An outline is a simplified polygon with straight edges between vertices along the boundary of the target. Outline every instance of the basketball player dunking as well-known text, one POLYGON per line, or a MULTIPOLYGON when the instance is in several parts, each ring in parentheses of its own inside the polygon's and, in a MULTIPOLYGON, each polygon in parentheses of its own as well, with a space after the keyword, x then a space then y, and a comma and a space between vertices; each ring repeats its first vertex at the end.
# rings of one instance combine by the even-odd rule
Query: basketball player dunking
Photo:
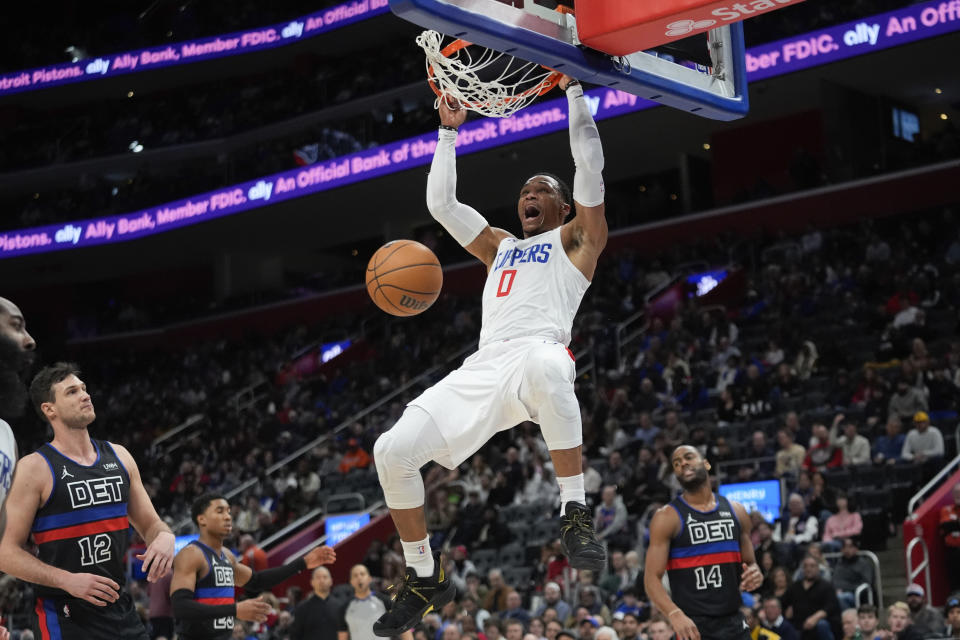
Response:
POLYGON ((87 427, 96 417, 91 399, 75 365, 60 363, 40 371, 31 382, 30 395, 36 409, 53 427, 54 439, 20 461, 6 505, 7 520, 0 547, 0 570, 35 585, 36 598, 34 634, 36 638, 72 640, 145 640, 148 636, 129 594, 123 589, 130 523, 147 543, 146 552, 139 556, 151 582, 167 575, 173 559, 174 537, 168 526, 159 518, 143 485, 136 463, 125 447, 90 438, 87 427), (38 547, 37 557, 23 548, 31 532, 38 547))
POLYGON ((540 173, 525 181, 516 202, 523 238, 491 227, 476 210, 456 200, 455 140, 467 111, 439 100, 440 136, 427 183, 427 205, 432 215, 465 249, 487 266, 488 274, 482 297, 482 324, 478 351, 466 359, 463 365, 411 402, 395 425, 375 442, 375 460, 385 499, 402 540, 407 572, 395 595, 393 608, 373 625, 377 636, 396 636, 415 625, 431 607, 437 610, 454 596, 454 584, 445 574, 438 554, 431 553, 424 514, 424 488, 419 469, 431 459, 453 470, 497 433, 529 419, 540 424, 561 490, 561 541, 573 568, 600 570, 605 564, 605 551, 596 538, 585 497, 581 458, 582 430, 579 405, 574 392, 575 364, 568 348, 573 320, 607 239, 602 175, 603 157, 598 131, 578 82, 565 76, 559 83, 568 98, 570 143, 576 168, 572 198, 566 185, 552 174, 540 173), (564 223, 574 205, 576 217, 564 223))
POLYGON ((337 555, 330 546, 318 546, 292 563, 257 572, 238 562, 235 556, 223 546, 224 539, 232 534, 232 520, 230 506, 225 498, 217 494, 207 493, 197 498, 192 505, 191 515, 199 531, 199 538, 184 547, 175 557, 174 572, 170 587, 173 613, 179 624, 178 637, 182 640, 225 640, 232 637, 236 619, 258 622, 266 621, 271 606, 259 598, 236 602, 234 597, 236 586, 254 593, 272 588, 301 571, 333 563, 337 555))
POLYGON ((750 535, 751 523, 743 506, 713 492, 709 476, 710 465, 693 446, 676 447, 671 458, 673 471, 683 489, 682 494, 655 513, 650 526, 650 542, 647 554, 644 581, 647 593, 654 605, 669 618, 679 640, 749 640, 751 631, 739 610, 742 604, 741 590, 754 591, 762 584, 762 575, 755 561, 750 535), (669 576, 671 594, 667 594, 662 582, 665 571, 669 576))

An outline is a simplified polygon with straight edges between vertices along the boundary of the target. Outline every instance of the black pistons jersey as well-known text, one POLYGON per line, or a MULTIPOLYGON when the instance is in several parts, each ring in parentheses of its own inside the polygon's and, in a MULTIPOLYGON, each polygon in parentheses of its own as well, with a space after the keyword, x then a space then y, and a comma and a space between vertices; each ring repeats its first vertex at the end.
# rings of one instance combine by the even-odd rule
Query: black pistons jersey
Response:
POLYGON ((691 507, 679 496, 670 503, 680 517, 681 529, 671 542, 667 567, 672 599, 687 616, 727 616, 737 613, 741 605, 740 585, 741 567, 740 540, 741 528, 735 512, 726 497, 716 495, 717 506, 712 511, 702 512, 691 507))
MULTIPOLYGON (((38 556, 41 561, 72 573, 91 573, 110 578, 121 585, 125 584, 125 558, 129 543, 128 527, 129 475, 109 442, 91 440, 99 456, 91 466, 85 466, 63 455, 48 442, 36 450, 47 462, 53 477, 53 487, 47 501, 36 513, 31 532, 39 550, 38 556)), ((34 589, 37 596, 43 598, 71 597, 65 591, 38 585, 34 589)))
MULTIPOLYGON (((206 559, 208 568, 207 574, 197 580, 194 592, 194 600, 199 603, 209 605, 235 604, 235 588, 233 567, 229 557, 223 550, 218 554, 208 546, 198 540, 189 543, 200 549, 206 559)), ((184 640, 225 640, 231 637, 235 620, 233 616, 198 620, 180 620, 179 636, 184 640)))

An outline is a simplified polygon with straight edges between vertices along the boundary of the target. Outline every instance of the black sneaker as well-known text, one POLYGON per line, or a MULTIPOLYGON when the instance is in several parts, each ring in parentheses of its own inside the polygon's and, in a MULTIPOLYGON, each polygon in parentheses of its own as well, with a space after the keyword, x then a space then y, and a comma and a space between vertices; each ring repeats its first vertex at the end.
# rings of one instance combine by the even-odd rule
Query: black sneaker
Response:
POLYGON ((564 551, 568 557, 570 566, 576 569, 588 569, 598 573, 604 569, 606 562, 606 553, 604 547, 597 539, 589 510, 585 505, 570 501, 565 505, 565 514, 561 518, 560 538, 564 551))
POLYGON ((455 587, 450 578, 446 576, 442 564, 441 554, 438 550, 434 555, 435 567, 433 577, 418 577, 415 571, 408 567, 403 581, 398 585, 392 600, 392 607, 373 624, 373 631, 376 636, 385 637, 398 636, 414 627, 429 611, 438 611, 455 596, 455 587))

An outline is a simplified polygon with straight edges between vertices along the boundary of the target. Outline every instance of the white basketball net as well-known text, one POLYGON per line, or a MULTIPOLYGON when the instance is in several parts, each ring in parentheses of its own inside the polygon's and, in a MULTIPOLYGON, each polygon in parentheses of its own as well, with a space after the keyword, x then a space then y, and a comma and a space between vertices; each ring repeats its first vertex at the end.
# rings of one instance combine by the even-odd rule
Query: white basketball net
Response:
MULTIPOLYGON (((462 48, 449 57, 442 55, 442 34, 432 30, 426 30, 415 41, 425 52, 428 75, 442 94, 455 98, 466 108, 486 116, 505 118, 528 105, 545 90, 553 85, 548 78, 555 72, 537 64, 518 59, 508 54, 477 46, 462 48), (497 76, 489 80, 480 79, 477 72, 485 72, 497 76), (482 53, 471 54, 470 48, 480 49, 482 53)), ((435 109, 439 107, 439 96, 434 105, 435 109)))

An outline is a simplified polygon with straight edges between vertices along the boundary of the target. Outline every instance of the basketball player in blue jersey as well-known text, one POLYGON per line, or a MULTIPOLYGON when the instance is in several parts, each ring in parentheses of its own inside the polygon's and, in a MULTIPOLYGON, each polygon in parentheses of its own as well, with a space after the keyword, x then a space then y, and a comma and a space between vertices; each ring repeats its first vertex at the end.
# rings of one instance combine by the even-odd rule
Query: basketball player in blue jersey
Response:
POLYGON ((139 555, 150 582, 167 575, 173 561, 174 535, 156 512, 143 485, 137 465, 125 447, 90 438, 87 427, 96 417, 91 398, 74 364, 60 363, 39 371, 30 385, 30 396, 37 411, 53 427, 54 439, 19 461, 16 475, 6 504, 7 521, 0 547, 0 570, 36 585, 34 636, 43 639, 86 640, 147 639, 147 633, 125 588, 125 560, 131 523, 148 545, 144 554, 139 555), (36 556, 23 549, 31 533, 39 551, 36 556))
POLYGON ((265 622, 271 606, 259 598, 235 602, 235 587, 243 587, 249 592, 258 592, 269 589, 302 571, 333 563, 337 556, 330 546, 317 547, 290 564, 254 573, 251 568, 238 562, 234 554, 223 546, 224 540, 232 534, 232 520, 229 502, 220 495, 209 493, 196 498, 192 506, 191 515, 199 531, 199 538, 184 547, 175 557, 174 572, 170 587, 173 613, 179 624, 178 637, 182 640, 226 640, 232 636, 235 619, 256 622, 265 622))
POLYGON ((568 348, 573 320, 607 240, 602 172, 603 154, 597 129, 579 83, 566 76, 559 83, 568 96, 570 146, 576 167, 573 194, 558 177, 542 172, 524 183, 516 201, 522 237, 491 227, 477 211, 457 200, 455 150, 458 127, 465 121, 466 111, 445 99, 439 100, 440 132, 427 183, 427 206, 432 216, 470 253, 486 266, 488 274, 482 297, 482 324, 478 351, 466 359, 463 365, 410 403, 396 424, 377 440, 374 450, 376 466, 388 507, 403 543, 407 572, 395 595, 394 606, 373 625, 376 636, 396 636, 413 627, 430 608, 438 610, 455 595, 454 585, 444 571, 439 555, 431 552, 424 513, 424 488, 419 469, 430 460, 454 470, 497 433, 529 419, 540 424, 561 490, 561 541, 572 567, 600 571, 605 565, 605 550, 597 539, 585 500, 580 407, 574 392, 575 364, 568 348), (575 208, 575 218, 566 221, 575 208))
POLYGON ((753 546, 750 539, 751 522, 743 506, 713 492, 709 476, 710 465, 693 446, 676 447, 671 457, 673 471, 683 489, 682 494, 655 513, 650 526, 650 542, 646 558, 644 585, 653 604, 669 618, 678 640, 750 640, 750 630, 740 611, 742 590, 754 591, 762 584, 762 575, 755 561, 753 546), (662 581, 664 572, 668 573, 671 593, 667 593, 662 581))

